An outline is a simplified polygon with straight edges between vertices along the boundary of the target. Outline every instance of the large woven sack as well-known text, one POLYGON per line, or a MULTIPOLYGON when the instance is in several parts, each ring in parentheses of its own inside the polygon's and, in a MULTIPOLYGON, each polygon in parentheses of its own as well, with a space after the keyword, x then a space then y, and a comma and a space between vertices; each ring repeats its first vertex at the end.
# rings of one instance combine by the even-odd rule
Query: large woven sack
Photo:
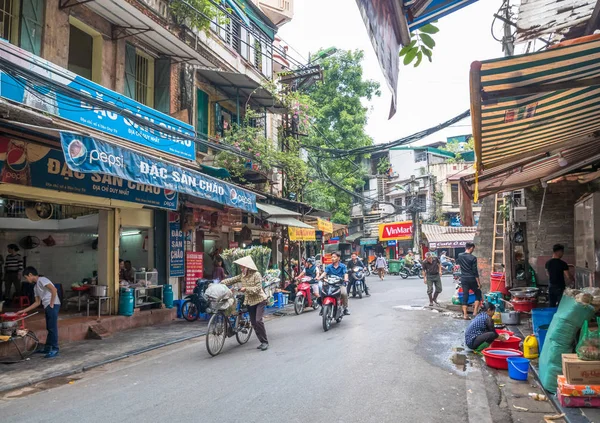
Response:
POLYGON ((576 301, 574 297, 563 294, 558 310, 554 316, 549 327, 543 346, 539 361, 539 374, 541 382, 545 389, 555 394, 557 387, 557 376, 562 373, 562 354, 573 353, 577 340, 577 333, 582 327, 584 322, 592 318, 595 312, 593 306, 580 303, 576 301))

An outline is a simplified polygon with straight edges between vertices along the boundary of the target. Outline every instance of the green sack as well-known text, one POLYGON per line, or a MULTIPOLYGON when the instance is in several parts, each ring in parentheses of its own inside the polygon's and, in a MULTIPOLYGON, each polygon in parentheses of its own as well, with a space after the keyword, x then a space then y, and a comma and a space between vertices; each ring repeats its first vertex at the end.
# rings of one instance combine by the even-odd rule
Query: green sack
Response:
POLYGON ((573 296, 563 295, 558 310, 550 323, 539 360, 539 372, 540 380, 545 389, 553 393, 556 393, 557 383, 557 376, 562 373, 562 354, 568 354, 573 352, 577 341, 577 333, 583 326, 585 322, 593 317, 595 313, 593 306, 577 302, 573 296))
MULTIPOLYGON (((598 361, 600 360, 600 329, 593 331, 588 329, 588 321, 585 321, 581 333, 579 341, 576 350, 578 357, 583 360, 598 361)), ((595 319, 600 328, 600 318, 595 319)))

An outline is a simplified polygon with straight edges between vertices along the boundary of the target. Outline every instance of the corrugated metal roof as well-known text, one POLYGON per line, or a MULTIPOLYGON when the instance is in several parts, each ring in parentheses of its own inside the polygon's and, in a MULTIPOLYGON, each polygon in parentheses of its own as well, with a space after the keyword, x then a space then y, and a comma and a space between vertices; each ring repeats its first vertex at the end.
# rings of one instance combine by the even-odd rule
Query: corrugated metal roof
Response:
POLYGON ((596 4, 596 0, 522 0, 519 9, 517 21, 517 28, 516 42, 522 42, 553 34, 558 34, 565 35, 574 28, 585 25, 590 18, 596 4))
POLYGON ((434 225, 422 225, 422 231, 425 236, 426 237, 430 247, 443 248, 449 248, 464 247, 465 242, 472 242, 478 227, 449 227, 434 225))

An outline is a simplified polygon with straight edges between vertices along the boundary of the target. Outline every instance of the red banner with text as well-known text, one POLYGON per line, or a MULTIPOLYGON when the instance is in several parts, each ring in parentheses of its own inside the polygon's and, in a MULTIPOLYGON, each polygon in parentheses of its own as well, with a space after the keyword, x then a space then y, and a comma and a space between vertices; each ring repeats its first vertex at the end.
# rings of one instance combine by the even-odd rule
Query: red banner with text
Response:
POLYGON ((402 222, 398 222, 379 224, 379 241, 398 240, 408 240, 412 239, 413 235, 412 229, 413 225, 412 221, 406 221, 402 222))
POLYGON ((192 294, 196 284, 196 280, 203 278, 203 252, 191 252, 186 252, 185 269, 185 294, 192 294))

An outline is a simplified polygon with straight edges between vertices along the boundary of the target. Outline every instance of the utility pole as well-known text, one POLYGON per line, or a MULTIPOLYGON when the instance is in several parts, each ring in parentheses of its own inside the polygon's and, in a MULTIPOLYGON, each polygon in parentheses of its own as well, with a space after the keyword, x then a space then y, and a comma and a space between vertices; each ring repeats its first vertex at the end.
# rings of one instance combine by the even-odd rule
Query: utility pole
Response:
POLYGON ((503 12, 505 20, 503 20, 504 24, 504 35, 502 40, 503 48, 504 53, 506 57, 513 56, 514 54, 514 39, 512 35, 512 28, 510 22, 510 0, 505 0, 505 6, 503 12))

